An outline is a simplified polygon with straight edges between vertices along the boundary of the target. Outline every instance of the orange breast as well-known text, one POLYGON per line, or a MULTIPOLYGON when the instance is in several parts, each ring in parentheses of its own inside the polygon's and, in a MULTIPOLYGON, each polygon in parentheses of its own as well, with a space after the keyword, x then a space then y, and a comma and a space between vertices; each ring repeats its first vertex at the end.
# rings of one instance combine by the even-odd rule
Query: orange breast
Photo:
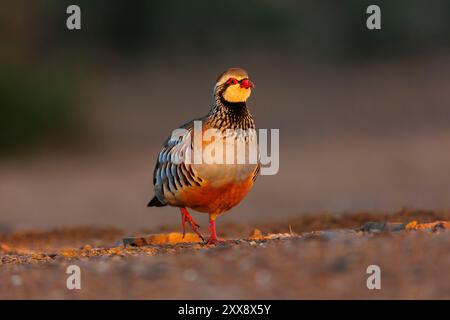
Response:
POLYGON ((185 206, 201 212, 206 212, 214 214, 221 214, 235 206, 244 198, 251 188, 253 184, 252 178, 244 181, 245 182, 227 184, 219 187, 213 187, 208 182, 200 187, 186 188, 180 191, 176 196, 180 202, 185 206))

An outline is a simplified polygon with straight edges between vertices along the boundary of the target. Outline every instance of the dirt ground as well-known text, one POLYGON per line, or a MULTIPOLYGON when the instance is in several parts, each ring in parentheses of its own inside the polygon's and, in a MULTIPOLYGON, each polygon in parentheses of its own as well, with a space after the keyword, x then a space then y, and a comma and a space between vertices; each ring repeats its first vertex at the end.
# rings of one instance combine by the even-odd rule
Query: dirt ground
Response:
POLYGON ((195 242, 177 243, 177 234, 167 232, 180 230, 176 227, 142 231, 135 234, 138 244, 124 246, 123 240, 133 236, 118 229, 74 228, 49 231, 3 233, 0 237, 0 299, 236 299, 382 299, 450 299, 450 233, 446 222, 429 225, 414 224, 450 220, 450 212, 418 211, 402 210, 392 214, 373 214, 363 213, 342 215, 326 214, 310 215, 263 225, 225 224, 220 226, 221 234, 227 241, 217 246, 210 246, 195 242), (366 284, 368 276, 366 272, 368 265, 378 265, 381 269, 381 290, 368 290, 366 284), (74 264, 81 268, 81 290, 67 290, 67 267, 74 264), (146 237, 150 244, 142 244, 139 237, 148 233, 170 235, 166 237, 146 237), (256 226, 262 233, 253 231, 256 226))

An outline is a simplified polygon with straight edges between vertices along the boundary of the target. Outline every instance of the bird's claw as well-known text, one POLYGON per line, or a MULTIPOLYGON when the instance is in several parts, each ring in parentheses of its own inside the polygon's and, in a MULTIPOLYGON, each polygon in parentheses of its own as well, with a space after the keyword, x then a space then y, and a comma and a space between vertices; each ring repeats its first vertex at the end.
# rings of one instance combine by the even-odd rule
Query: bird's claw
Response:
POLYGON ((199 230, 200 227, 190 215, 186 209, 184 208, 180 211, 182 211, 182 216, 183 238, 184 240, 186 232, 185 227, 186 221, 188 221, 191 226, 193 230, 200 238, 203 242, 205 241, 204 237, 202 235, 199 230))
POLYGON ((204 243, 205 241, 205 240, 201 233, 199 231, 197 234, 204 243))
POLYGON ((203 242, 207 245, 217 245, 221 244, 225 242, 225 240, 210 237, 207 241, 203 242))

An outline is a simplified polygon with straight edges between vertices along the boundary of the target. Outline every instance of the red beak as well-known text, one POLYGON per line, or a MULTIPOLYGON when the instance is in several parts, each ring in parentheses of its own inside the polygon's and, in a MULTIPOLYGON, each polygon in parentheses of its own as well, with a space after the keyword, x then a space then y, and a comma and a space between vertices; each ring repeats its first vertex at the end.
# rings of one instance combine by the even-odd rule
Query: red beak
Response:
POLYGON ((246 79, 245 79, 240 82, 240 87, 243 88, 247 89, 250 88, 254 88, 254 85, 250 80, 246 79))

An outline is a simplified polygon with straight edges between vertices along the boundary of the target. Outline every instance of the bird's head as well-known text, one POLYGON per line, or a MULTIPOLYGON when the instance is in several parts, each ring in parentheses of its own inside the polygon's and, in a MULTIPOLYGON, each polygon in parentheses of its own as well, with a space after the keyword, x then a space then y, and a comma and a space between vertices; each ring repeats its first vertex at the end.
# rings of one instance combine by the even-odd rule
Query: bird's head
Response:
POLYGON ((238 68, 230 68, 220 75, 216 83, 215 88, 215 92, 220 95, 226 101, 233 103, 240 103, 244 102, 250 97, 251 91, 254 87, 254 84, 248 79, 248 75, 246 71, 242 69, 238 68))

